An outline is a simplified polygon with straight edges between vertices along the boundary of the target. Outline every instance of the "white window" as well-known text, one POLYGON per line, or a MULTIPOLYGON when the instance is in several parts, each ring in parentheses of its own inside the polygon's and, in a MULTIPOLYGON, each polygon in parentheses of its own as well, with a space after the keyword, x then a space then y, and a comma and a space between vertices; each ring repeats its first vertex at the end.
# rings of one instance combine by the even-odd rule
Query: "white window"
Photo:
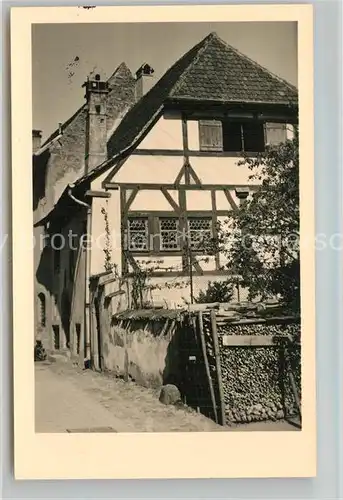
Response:
POLYGON ((128 220, 128 246, 129 250, 136 251, 145 251, 149 249, 148 218, 133 218, 128 220))
POLYGON ((280 144, 281 143, 286 141, 287 137, 287 128, 285 123, 266 123, 266 140, 267 144, 272 145, 280 144))
POLYGON ((188 244, 191 249, 196 250, 201 250, 205 249, 206 245, 209 244, 212 237, 212 219, 208 218, 197 218, 193 217, 188 219, 188 244))
POLYGON ((160 232, 160 250, 178 250, 180 247, 179 222, 177 218, 159 218, 160 232))

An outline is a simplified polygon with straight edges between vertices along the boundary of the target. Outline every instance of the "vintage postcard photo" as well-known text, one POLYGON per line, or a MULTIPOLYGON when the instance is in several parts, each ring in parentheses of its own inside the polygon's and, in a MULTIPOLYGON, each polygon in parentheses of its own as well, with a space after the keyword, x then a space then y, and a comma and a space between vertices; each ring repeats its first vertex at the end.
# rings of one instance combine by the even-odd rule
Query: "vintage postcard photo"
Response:
MULTIPOLYGON (((277 455, 282 454, 282 441, 292 443, 293 455, 312 457, 296 471, 294 457, 283 458, 295 475, 315 468, 314 432, 314 278, 312 154, 312 69, 311 10, 297 7, 266 12, 270 7, 256 7, 255 19, 247 11, 226 7, 208 16, 202 7, 137 8, 144 17, 136 19, 131 8, 29 8, 29 23, 19 8, 13 15, 12 59, 23 35, 30 35, 27 66, 32 79, 27 129, 21 128, 32 151, 24 148, 28 184, 22 192, 23 177, 13 186, 14 213, 26 212, 28 239, 34 243, 24 254, 27 280, 25 291, 31 329, 25 330, 29 373, 32 438, 47 447, 50 438, 58 448, 100 442, 123 446, 126 439, 134 446, 161 446, 175 451, 178 441, 193 457, 204 438, 208 446, 247 448, 275 446, 277 455), (301 73, 298 61, 309 58, 301 73)), ((144 473, 143 467, 121 477, 181 477, 163 473, 163 463, 159 472, 144 473)), ((242 455, 238 477, 264 475, 245 465, 242 455)), ((21 67, 13 69, 12 84, 18 97, 24 89, 17 89, 21 67)), ((92 476, 69 475, 69 477, 120 477, 104 471, 99 475, 88 466, 92 476)), ((183 477, 206 477, 199 469, 183 477)), ((21 131, 13 130, 13 149, 21 131)), ((208 477, 225 477, 220 469, 208 477)), ((26 441, 17 423, 18 440, 26 441)), ((21 396, 18 384, 14 401, 21 396)), ((15 316, 23 314, 15 304, 15 316)), ((42 477, 57 477, 43 471, 42 477)))

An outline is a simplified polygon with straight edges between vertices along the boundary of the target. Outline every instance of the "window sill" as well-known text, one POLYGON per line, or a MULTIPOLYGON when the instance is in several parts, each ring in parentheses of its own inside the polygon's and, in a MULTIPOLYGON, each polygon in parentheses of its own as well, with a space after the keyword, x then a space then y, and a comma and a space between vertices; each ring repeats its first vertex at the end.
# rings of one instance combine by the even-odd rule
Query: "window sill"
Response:
POLYGON ((201 150, 199 151, 189 151, 189 155, 192 156, 208 156, 229 157, 237 158, 250 157, 255 157, 264 153, 265 153, 265 151, 257 152, 229 151, 213 151, 201 150))
MULTIPOLYGON (((131 256, 136 257, 140 256, 159 257, 178 256, 182 257, 187 255, 187 251, 185 250, 152 250, 146 251, 128 250, 131 256)), ((210 257, 216 254, 213 253, 206 253, 206 250, 195 250, 191 249, 192 256, 210 257)))
MULTIPOLYGON (((195 157, 195 156, 202 157, 200 156, 209 157, 216 157, 214 156, 223 157, 243 157, 243 152, 241 151, 234 152, 226 151, 200 150, 187 150, 187 155, 195 157)), ((138 149, 132 152, 133 155, 154 156, 184 156, 185 152, 183 150, 161 149, 138 149)), ((253 157, 265 153, 265 151, 260 152, 246 152, 244 156, 253 157)))

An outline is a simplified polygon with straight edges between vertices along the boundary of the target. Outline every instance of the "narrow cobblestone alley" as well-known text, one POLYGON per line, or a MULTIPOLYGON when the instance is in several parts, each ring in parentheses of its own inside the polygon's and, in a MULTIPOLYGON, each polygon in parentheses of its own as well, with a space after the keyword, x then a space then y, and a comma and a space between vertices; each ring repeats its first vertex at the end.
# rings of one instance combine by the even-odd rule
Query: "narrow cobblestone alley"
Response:
POLYGON ((195 412, 164 405, 158 401, 158 394, 151 390, 88 370, 83 371, 66 363, 59 362, 50 364, 46 363, 36 364, 36 432, 66 432, 70 430, 74 431, 87 429, 112 428, 114 432, 156 432, 179 431, 219 431, 224 429, 207 418, 195 412))

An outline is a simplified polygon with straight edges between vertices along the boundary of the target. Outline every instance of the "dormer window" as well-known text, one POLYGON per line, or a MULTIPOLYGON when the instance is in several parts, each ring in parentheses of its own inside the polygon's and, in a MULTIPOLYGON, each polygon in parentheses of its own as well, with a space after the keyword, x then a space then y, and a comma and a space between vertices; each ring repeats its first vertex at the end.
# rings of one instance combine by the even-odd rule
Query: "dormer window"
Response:
POLYGON ((265 151, 265 130, 264 123, 256 121, 244 122, 235 121, 203 120, 199 120, 199 138, 201 151, 236 152, 250 152, 255 153, 265 151))

